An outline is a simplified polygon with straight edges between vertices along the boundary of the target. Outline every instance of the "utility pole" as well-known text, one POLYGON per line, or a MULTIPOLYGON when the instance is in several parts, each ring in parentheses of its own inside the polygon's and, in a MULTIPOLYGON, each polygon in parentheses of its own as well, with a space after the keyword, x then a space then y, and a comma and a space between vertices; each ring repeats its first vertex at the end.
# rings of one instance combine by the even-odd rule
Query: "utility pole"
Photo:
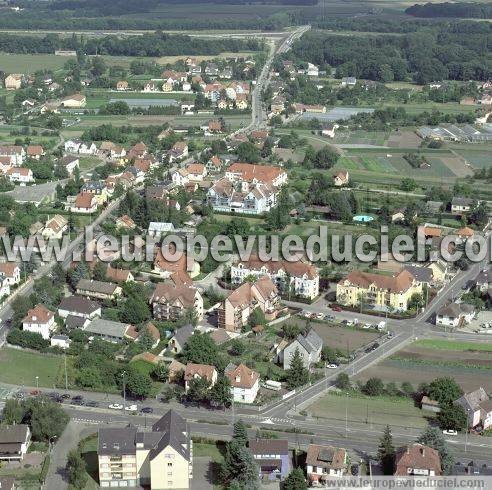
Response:
POLYGON ((125 379, 126 371, 124 371, 122 372, 123 384, 123 396, 124 402, 123 407, 125 410, 126 406, 126 388, 125 379))
POLYGON ((348 436, 348 392, 346 392, 346 396, 345 411, 345 438, 349 437, 348 436))
POLYGON ((67 367, 66 354, 64 354, 64 362, 65 380, 65 389, 68 390, 68 382, 67 371, 67 367))

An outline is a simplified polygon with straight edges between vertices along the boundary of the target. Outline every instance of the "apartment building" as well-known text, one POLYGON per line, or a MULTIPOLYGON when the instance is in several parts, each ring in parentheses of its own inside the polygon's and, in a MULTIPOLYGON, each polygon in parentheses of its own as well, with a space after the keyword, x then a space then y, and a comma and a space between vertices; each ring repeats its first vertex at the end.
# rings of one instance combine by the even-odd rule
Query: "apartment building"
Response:
POLYGON ((130 425, 123 428, 100 428, 98 434, 98 457, 99 481, 101 488, 112 487, 129 487, 146 486, 152 490, 175 489, 189 489, 192 476, 192 460, 193 452, 192 443, 186 421, 173 410, 169 410, 165 415, 154 424, 150 430, 141 430, 130 425))
POLYGON ((336 298, 338 303, 348 306, 359 306, 362 300, 364 305, 378 309, 392 309, 402 311, 406 311, 408 307, 408 303, 413 294, 422 294, 422 283, 417 281, 415 277, 405 269, 393 276, 389 276, 359 271, 355 270, 350 273, 337 284, 336 298))

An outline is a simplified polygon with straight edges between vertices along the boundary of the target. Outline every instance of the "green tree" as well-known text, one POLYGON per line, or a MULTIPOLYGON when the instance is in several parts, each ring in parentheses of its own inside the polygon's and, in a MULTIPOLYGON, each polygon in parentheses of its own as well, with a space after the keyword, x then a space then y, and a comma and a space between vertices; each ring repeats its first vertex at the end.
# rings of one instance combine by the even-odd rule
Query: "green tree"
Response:
POLYGON ((318 150, 314 158, 313 163, 316 168, 329 169, 333 167, 337 162, 339 158, 339 154, 334 148, 326 146, 318 150))
POLYGON ((259 490, 261 487, 259 479, 259 471, 251 453, 242 443, 236 440, 233 440, 227 443, 224 461, 223 472, 225 479, 225 483, 229 484, 228 488, 235 488, 253 490, 259 490))
POLYGON ((369 379, 368 379, 363 389, 364 393, 370 396, 379 396, 383 394, 384 392, 384 385, 381 379, 379 378, 374 377, 369 379))
POLYGON ((233 339, 231 342, 230 348, 229 349, 229 353, 234 356, 241 356, 246 350, 246 346, 241 340, 237 339, 233 339))
POLYGON ((427 394, 430 398, 439 402, 440 406, 443 407, 451 404, 463 394, 463 392, 461 388, 456 382, 453 378, 447 377, 441 377, 433 380, 429 385, 427 394))
POLYGON ((185 344, 181 353, 181 358, 183 362, 189 362, 203 364, 216 365, 219 353, 216 345, 209 334, 203 334, 195 332, 188 340, 185 344))
POLYGON ((237 146, 237 154, 240 162, 253 163, 259 162, 260 158, 260 152, 258 148, 254 144, 250 142, 244 142, 237 146))
POLYGON ((34 439, 40 441, 47 441, 53 437, 59 437, 65 428, 69 420, 68 414, 57 404, 43 397, 25 400, 22 404, 26 411, 23 422, 27 424, 31 427, 32 434, 34 439))
POLYGON ((121 313, 121 321, 126 323, 137 324, 142 323, 147 320, 151 317, 149 306, 147 302, 144 297, 136 297, 132 296, 132 297, 127 298, 123 305, 121 313))
POLYGON ((393 441, 390 427, 387 425, 380 440, 378 450, 378 456, 385 475, 393 475, 394 471, 394 467, 395 449, 393 445, 393 441))
POLYGON ((436 427, 427 427, 418 439, 417 442, 428 446, 438 451, 441 459, 441 465, 444 475, 450 475, 454 464, 454 459, 449 449, 440 429, 436 427))
POLYGON ((226 407, 231 405, 232 401, 231 385, 230 381, 228 377, 223 375, 219 375, 218 379, 210 391, 210 400, 222 406, 226 407))
POLYGON ((240 418, 238 421, 234 423, 233 428, 233 439, 239 442, 243 445, 246 446, 248 442, 248 439, 247 428, 243 421, 240 418))
POLYGON ((126 387, 126 391, 131 395, 138 397, 147 397, 150 393, 152 389, 152 381, 149 375, 145 373, 138 371, 135 369, 131 369, 127 371, 126 387))
POLYGON ((251 313, 248 319, 248 325, 251 327, 259 325, 265 325, 266 321, 265 315, 261 308, 257 307, 251 313))
POLYGON ((305 478, 303 470, 300 468, 294 468, 289 474, 284 483, 283 490, 307 490, 308 486, 305 478))
POLYGON ((204 402, 208 400, 210 393, 209 389, 211 384, 204 378, 198 377, 190 380, 188 384, 188 390, 186 395, 189 400, 195 402, 204 402))
POLYGON ((86 465, 79 452, 76 448, 69 451, 67 457, 67 461, 66 468, 69 482, 72 486, 78 490, 81 490, 85 488, 88 480, 88 476, 86 470, 86 465))
POLYGON ((169 374, 169 369, 166 363, 162 362, 159 362, 154 368, 152 371, 152 376, 156 379, 161 382, 165 382, 168 380, 169 374))
POLYGON ((21 403, 16 399, 7 399, 4 406, 2 413, 2 422, 7 425, 16 425, 21 423, 25 415, 25 410, 21 403))
POLYGON ((349 377, 347 373, 339 373, 335 381, 335 385, 338 389, 343 390, 347 390, 351 389, 351 385, 349 377))
POLYGON ((297 347, 292 357, 289 369, 287 371, 287 384, 290 389, 294 389, 301 386, 305 385, 309 380, 309 373, 305 366, 304 367, 303 359, 298 348, 297 347))
POLYGON ((425 302, 422 294, 418 293, 414 293, 410 298, 407 306, 409 310, 417 310, 425 306, 425 302))
POLYGON ((406 381, 401 384, 401 391, 404 393, 408 396, 410 396, 414 394, 415 392, 414 388, 410 382, 406 381))
POLYGON ((467 415, 464 409, 461 405, 450 404, 440 408, 442 409, 437 415, 437 419, 440 427, 444 430, 454 430, 461 431, 466 429, 468 424, 467 421, 467 415))
POLYGON ((294 324, 284 324, 282 327, 283 335, 284 333, 284 338, 289 339, 291 340, 296 338, 300 333, 301 329, 298 325, 294 324))
POLYGON ((101 386, 102 382, 100 370, 95 366, 80 369, 77 375, 77 382, 80 386, 90 388, 95 388, 101 386))

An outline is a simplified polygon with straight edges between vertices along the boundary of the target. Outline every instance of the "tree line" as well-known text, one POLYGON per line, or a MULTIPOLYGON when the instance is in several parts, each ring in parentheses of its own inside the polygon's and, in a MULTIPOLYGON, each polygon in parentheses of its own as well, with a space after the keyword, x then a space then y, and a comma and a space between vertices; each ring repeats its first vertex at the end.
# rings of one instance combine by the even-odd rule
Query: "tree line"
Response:
POLYGON ((484 3, 472 3, 464 2, 452 3, 446 2, 444 3, 436 3, 416 4, 406 9, 405 13, 416 17, 433 18, 439 17, 456 18, 469 18, 488 19, 492 18, 492 5, 484 3))

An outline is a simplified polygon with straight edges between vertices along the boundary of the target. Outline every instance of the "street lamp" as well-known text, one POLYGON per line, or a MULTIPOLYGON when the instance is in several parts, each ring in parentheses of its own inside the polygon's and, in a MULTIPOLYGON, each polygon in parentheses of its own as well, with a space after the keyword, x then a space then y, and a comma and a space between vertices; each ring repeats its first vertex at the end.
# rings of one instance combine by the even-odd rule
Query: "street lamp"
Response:
POLYGON ((52 447, 52 441, 54 441, 57 437, 56 435, 49 437, 49 453, 51 453, 52 447))
POLYGON ((469 416, 470 410, 468 407, 466 411, 467 413, 467 418, 465 436, 465 454, 467 451, 468 440, 469 424, 469 416))
POLYGON ((123 371, 121 375, 123 380, 123 397, 124 401, 123 406, 125 410, 126 407, 126 388, 125 379, 126 371, 123 371))
POLYGON ((348 392, 346 392, 346 396, 345 411, 345 438, 349 437, 348 436, 348 392))
POLYGON ((39 389, 39 376, 37 376, 35 377, 36 383, 36 389, 39 389))

